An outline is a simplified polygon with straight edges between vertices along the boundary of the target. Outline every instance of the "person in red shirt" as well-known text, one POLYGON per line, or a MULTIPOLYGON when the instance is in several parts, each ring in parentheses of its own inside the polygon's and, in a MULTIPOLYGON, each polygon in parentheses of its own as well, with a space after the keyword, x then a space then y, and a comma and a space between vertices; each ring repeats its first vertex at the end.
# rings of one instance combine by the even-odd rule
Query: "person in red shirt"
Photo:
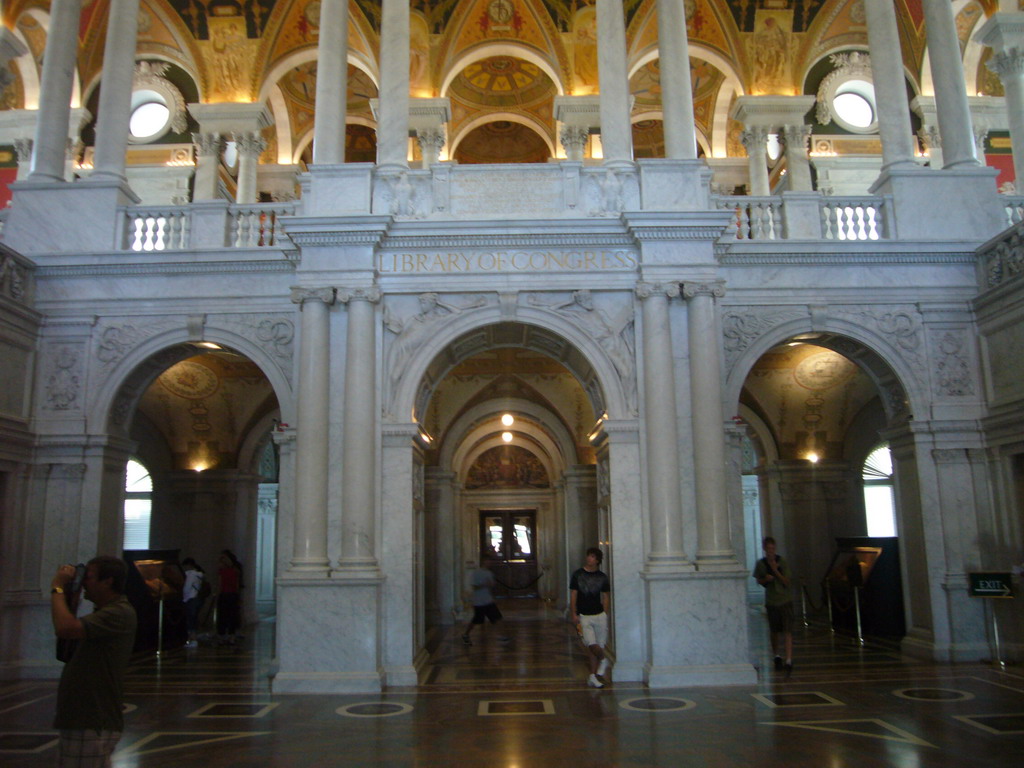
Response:
POLYGON ((221 553, 219 559, 217 605, 217 632, 219 642, 232 645, 236 643, 236 635, 241 623, 242 565, 230 550, 224 549, 221 553))

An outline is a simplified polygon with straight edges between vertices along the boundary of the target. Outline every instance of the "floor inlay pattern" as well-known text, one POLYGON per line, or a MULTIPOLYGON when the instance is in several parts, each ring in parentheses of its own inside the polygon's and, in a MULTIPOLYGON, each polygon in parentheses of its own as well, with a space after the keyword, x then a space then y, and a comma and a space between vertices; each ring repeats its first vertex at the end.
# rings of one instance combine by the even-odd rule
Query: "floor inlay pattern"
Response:
MULTIPOLYGON (((523 604, 502 607, 507 621, 472 636, 473 646, 461 643, 462 626, 432 633, 418 686, 388 689, 380 694, 322 695, 273 695, 270 684, 273 659, 273 623, 254 628, 238 647, 203 646, 135 657, 126 684, 125 732, 113 762, 114 768, 324 768, 362 766, 569 768, 578 765, 619 768, 960 768, 965 765, 1016 768, 1024 751, 1024 675, 1018 667, 1001 671, 982 664, 940 665, 902 658, 892 647, 859 644, 816 628, 798 629, 792 675, 773 669, 763 616, 751 614, 752 662, 759 674, 754 685, 647 690, 641 683, 616 681, 613 663, 603 690, 586 687, 587 664, 573 630, 556 612, 523 604)), ((51 729, 56 681, 0 682, 0 767, 51 768, 56 758, 56 735, 51 729)))

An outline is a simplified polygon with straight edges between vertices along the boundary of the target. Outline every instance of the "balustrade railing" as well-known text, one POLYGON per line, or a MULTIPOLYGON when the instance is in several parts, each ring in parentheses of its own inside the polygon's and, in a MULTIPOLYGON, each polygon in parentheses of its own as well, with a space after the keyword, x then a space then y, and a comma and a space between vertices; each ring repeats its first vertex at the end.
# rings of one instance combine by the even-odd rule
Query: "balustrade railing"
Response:
POLYGON ((231 230, 232 235, 231 246, 241 248, 281 246, 289 242, 280 223, 280 217, 294 214, 295 204, 259 204, 243 206, 237 205, 230 208, 229 214, 233 220, 231 230))
POLYGON ((127 227, 125 249, 133 251, 154 251, 187 249, 189 245, 190 217, 188 206, 170 206, 161 208, 141 207, 132 207, 126 208, 127 227))
POLYGON ((867 241, 888 239, 889 235, 886 223, 886 199, 882 197, 837 197, 825 196, 821 198, 822 235, 824 239, 837 240, 852 240, 867 241))
MULTIPOLYGON (((190 206, 149 207, 135 206, 125 208, 126 224, 124 249, 142 252, 171 250, 184 250, 192 247, 193 214, 190 206)), ((241 248, 281 247, 290 243, 283 230, 281 219, 295 212, 295 203, 269 203, 248 205, 232 205, 227 208, 226 234, 224 247, 241 248)))
POLYGON ((782 217, 782 199, 777 197, 729 196, 713 197, 716 209, 733 211, 734 217, 725 234, 725 239, 750 240, 771 240, 783 238, 782 217))

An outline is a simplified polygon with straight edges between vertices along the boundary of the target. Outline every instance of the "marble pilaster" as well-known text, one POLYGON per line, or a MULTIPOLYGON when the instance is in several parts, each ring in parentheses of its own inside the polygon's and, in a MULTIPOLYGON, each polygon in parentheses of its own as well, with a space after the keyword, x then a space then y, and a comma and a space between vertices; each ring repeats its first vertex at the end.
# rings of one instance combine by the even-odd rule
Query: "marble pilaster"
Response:
POLYGON ((883 169, 894 168, 913 168, 915 152, 895 8, 891 0, 864 0, 873 83, 883 158, 883 169))
POLYGON ((687 302, 688 331, 689 335, 691 407, 694 440, 693 455, 697 510, 697 566, 699 570, 733 570, 738 567, 730 537, 727 492, 725 476, 726 464, 725 438, 721 396, 722 389, 720 347, 707 341, 719 337, 715 315, 715 299, 724 296, 724 285, 718 282, 702 283, 686 282, 682 289, 687 302))
POLYGON ((139 0, 111 0, 108 18, 98 110, 93 172, 89 179, 103 179, 124 182, 132 97, 139 8, 139 0))
POLYGON ((788 124, 783 126, 783 133, 785 144, 785 155, 789 190, 796 192, 808 192, 812 190, 812 181, 808 151, 811 129, 809 125, 800 124, 792 125, 788 124))
POLYGON ((328 407, 330 342, 329 335, 329 309, 335 300, 335 290, 331 288, 293 288, 292 301, 301 307, 301 330, 298 375, 299 386, 297 416, 296 457, 296 492, 293 555, 287 577, 326 577, 329 567, 327 548, 328 407))
POLYGON ((348 13, 348 0, 322 0, 320 6, 320 21, 317 53, 316 108, 314 119, 313 165, 345 163, 347 93, 348 13))
POLYGON ((375 445, 376 411, 375 316, 374 305, 380 301, 381 292, 375 287, 339 289, 337 299, 348 307, 348 326, 346 343, 342 467, 342 545, 336 571, 354 576, 376 576, 378 569, 376 542, 376 501, 375 497, 376 457, 375 445))
POLYGON ((407 0, 383 0, 382 7, 380 74, 377 159, 378 166, 389 167, 404 167, 408 166, 409 94, 410 9, 407 0))
POLYGON ((974 133, 968 103, 961 51, 952 4, 944 2, 923 2, 923 9, 928 39, 928 46, 938 117, 939 129, 942 136, 944 168, 971 167, 978 165, 974 133))
POLYGON ((627 76, 627 58, 625 28, 622 2, 618 0, 597 0, 598 67, 600 95, 601 135, 605 165, 627 163, 633 160, 632 138, 630 116, 630 97, 627 76))
POLYGON ((684 547, 680 485, 676 403, 672 395, 676 390, 673 367, 673 347, 668 307, 669 300, 679 295, 679 283, 671 282, 660 285, 641 283, 637 286, 637 295, 641 299, 643 323, 644 410, 648 487, 649 550, 647 556, 647 570, 670 571, 684 569, 688 565, 684 547))
POLYGON ((697 158, 697 150, 691 74, 689 62, 689 51, 684 4, 683 0, 658 0, 657 6, 659 59, 662 97, 665 150, 666 159, 693 160, 697 158))

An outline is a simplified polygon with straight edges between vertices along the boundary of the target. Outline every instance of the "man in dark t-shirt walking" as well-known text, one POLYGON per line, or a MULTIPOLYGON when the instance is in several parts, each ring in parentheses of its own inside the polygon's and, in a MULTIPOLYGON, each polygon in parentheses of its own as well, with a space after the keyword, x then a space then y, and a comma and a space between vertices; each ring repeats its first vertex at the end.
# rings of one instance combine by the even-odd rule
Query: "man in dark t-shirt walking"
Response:
POLYGON ((570 619, 581 633, 588 652, 590 671, 588 686, 601 689, 605 684, 601 679, 607 671, 608 663, 604 648, 607 643, 609 619, 610 583, 608 576, 600 569, 604 555, 596 546, 587 549, 585 565, 573 572, 570 583, 570 619))

